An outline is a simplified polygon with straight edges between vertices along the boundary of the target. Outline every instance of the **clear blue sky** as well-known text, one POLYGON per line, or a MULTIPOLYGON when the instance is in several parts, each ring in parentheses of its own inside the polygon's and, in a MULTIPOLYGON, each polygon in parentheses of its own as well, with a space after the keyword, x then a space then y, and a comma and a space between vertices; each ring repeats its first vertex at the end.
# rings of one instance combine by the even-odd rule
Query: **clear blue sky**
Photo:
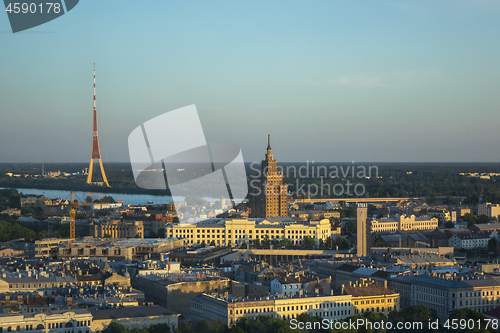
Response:
POLYGON ((268 133, 272 134, 272 147, 278 161, 453 162, 500 162, 500 37, 500 2, 493 0, 393 1, 231 1, 109 1, 83 0, 70 12, 55 20, 24 32, 12 34, 6 13, 0 13, 0 162, 86 162, 90 158, 92 115, 92 67, 95 59, 97 71, 97 103, 101 150, 104 162, 128 161, 127 137, 140 124, 162 113, 195 103, 208 141, 231 141, 241 146, 246 161, 257 161, 264 157, 268 133))

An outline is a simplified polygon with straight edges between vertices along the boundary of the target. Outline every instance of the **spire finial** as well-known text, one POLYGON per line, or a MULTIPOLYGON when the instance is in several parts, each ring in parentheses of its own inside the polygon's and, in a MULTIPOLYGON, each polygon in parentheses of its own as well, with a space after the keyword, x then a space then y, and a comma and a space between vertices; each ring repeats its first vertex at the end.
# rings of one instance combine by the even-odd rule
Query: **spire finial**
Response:
POLYGON ((270 134, 268 134, 268 149, 271 149, 270 142, 270 134))
POLYGON ((94 112, 96 109, 96 98, 95 83, 95 60, 94 62, 94 112))

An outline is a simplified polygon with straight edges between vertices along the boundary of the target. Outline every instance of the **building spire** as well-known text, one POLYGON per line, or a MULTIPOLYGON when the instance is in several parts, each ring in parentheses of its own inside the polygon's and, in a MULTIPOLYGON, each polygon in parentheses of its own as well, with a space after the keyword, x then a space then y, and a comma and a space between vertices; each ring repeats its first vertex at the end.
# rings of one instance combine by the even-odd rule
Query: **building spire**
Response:
POLYGON ((96 109, 96 98, 95 83, 95 61, 94 63, 94 97, 93 108, 95 112, 96 109))
POLYGON ((270 141, 270 134, 268 134, 268 145, 267 149, 270 150, 271 150, 270 141))

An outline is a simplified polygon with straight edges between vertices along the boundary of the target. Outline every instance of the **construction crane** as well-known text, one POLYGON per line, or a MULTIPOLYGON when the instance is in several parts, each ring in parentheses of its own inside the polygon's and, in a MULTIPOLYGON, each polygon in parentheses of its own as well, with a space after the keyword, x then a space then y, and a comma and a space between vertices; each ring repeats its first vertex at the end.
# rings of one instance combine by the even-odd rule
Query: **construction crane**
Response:
POLYGON ((82 203, 75 202, 74 199, 74 194, 72 190, 71 193, 71 198, 70 205, 71 203, 70 218, 70 238, 75 240, 76 236, 76 223, 75 219, 76 215, 76 212, 81 204, 82 203))

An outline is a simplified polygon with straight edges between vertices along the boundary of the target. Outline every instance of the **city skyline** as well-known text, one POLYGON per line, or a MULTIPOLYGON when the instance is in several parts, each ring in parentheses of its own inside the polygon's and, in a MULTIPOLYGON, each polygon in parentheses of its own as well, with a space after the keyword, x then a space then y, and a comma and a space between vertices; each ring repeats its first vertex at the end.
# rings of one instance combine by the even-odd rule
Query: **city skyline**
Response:
POLYGON ((498 89, 500 45, 495 33, 499 29, 500 3, 493 1, 463 1, 373 2, 360 5, 328 1, 273 3, 192 2, 188 4, 155 3, 155 10, 124 1, 120 5, 91 1, 82 2, 67 15, 28 31, 11 34, 6 13, 0 16, 0 38, 4 47, 0 67, 0 139, 3 143, 0 163, 19 162, 47 163, 88 161, 92 131, 92 67, 95 59, 97 75, 96 91, 101 153, 104 162, 128 162, 127 138, 131 130, 156 115, 195 103, 208 141, 230 141, 239 145, 247 162, 262 160, 266 134, 271 133, 273 140, 273 151, 280 162, 500 162, 500 153, 496 147, 500 137, 495 125, 500 119, 498 89))

